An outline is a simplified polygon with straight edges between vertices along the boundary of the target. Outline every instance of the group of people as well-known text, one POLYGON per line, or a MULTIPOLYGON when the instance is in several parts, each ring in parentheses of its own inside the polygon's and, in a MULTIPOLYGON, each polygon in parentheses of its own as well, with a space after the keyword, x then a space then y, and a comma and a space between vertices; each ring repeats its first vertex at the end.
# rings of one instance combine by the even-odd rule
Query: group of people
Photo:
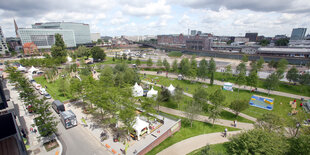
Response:
MULTIPOLYGON (((228 129, 226 127, 224 130, 224 133, 223 137, 227 137, 227 135, 228 129)), ((236 127, 237 125, 237 121, 235 119, 233 122, 233 126, 236 127)))

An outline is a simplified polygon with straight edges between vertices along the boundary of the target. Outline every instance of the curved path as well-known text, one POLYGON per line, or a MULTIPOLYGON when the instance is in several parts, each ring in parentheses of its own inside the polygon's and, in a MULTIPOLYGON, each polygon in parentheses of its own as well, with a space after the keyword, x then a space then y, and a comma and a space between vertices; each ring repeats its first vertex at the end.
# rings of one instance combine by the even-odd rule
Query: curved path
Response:
POLYGON ((205 144, 214 144, 223 143, 229 141, 228 138, 229 137, 236 134, 242 132, 240 131, 231 131, 233 132, 228 132, 228 137, 223 137, 223 136, 222 132, 213 133, 200 135, 193 137, 189 138, 174 144, 170 146, 162 151, 157 154, 159 155, 182 155, 187 154, 193 151, 203 147, 207 145, 205 144))
MULTIPOLYGON (((283 92, 275 91, 270 91, 270 94, 281 96, 293 98, 299 99, 304 98, 305 100, 309 100, 310 98, 310 97, 306 96, 297 95, 283 92)), ((158 74, 154 71, 140 71, 141 75, 142 74, 146 73, 144 74, 159 76, 167 76, 164 74, 158 74)), ((251 87, 247 86, 240 86, 240 89, 247 90, 251 91, 251 87)), ((261 88, 257 88, 258 93, 259 92, 268 93, 268 90, 261 88)), ((214 84, 219 85, 224 85, 224 82, 218 81, 219 80, 214 80, 214 84)), ((178 76, 172 73, 169 73, 168 76, 170 78, 178 78, 178 76)), ((195 79, 198 81, 204 83, 210 83, 210 81, 209 79, 205 80, 197 79, 199 80, 195 79)), ((233 86, 234 88, 238 88, 239 86, 235 84, 233 86)))

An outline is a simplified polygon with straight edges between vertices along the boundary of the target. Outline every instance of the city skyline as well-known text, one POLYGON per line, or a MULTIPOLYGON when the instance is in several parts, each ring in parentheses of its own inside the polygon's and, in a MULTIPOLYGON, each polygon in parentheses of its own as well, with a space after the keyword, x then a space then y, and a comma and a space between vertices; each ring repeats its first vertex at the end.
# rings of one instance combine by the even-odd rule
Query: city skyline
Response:
POLYGON ((300 28, 298 27, 310 28, 310 5, 306 0, 284 1, 277 0, 269 1, 246 1, 240 0, 232 2, 225 0, 219 1, 211 0, 203 1, 195 0, 187 1, 165 0, 151 0, 147 1, 137 0, 119 0, 115 1, 109 0, 102 0, 104 1, 95 0, 84 2, 67 1, 60 3, 57 1, 42 1, 32 0, 25 2, 16 0, 8 1, 0 0, 1 4, 0 9, 0 24, 6 37, 10 37, 15 36, 13 19, 15 19, 20 28, 29 28, 32 24, 40 22, 56 22, 60 21, 89 23, 91 33, 100 32, 102 36, 139 35, 180 34, 178 33, 188 34, 188 29, 201 31, 205 33, 211 33, 215 35, 244 36, 246 32, 256 32, 260 35, 269 36, 273 36, 277 34, 285 34, 290 37, 293 28, 300 28))

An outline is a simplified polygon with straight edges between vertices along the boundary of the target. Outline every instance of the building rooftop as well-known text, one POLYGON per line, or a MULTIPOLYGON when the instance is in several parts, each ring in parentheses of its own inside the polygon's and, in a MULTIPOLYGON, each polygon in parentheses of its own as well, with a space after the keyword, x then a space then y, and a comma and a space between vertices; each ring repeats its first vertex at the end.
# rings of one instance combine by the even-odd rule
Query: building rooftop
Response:
POLYGON ((265 47, 263 48, 259 48, 258 50, 259 52, 276 53, 287 53, 302 54, 310 54, 310 49, 306 48, 271 48, 265 47))

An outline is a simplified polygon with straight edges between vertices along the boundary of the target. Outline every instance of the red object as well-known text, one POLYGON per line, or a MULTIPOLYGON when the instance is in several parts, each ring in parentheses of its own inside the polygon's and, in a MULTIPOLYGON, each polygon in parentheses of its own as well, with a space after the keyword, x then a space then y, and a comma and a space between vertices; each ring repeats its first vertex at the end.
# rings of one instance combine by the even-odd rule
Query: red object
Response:
POLYGON ((293 101, 296 102, 296 99, 293 101))
POLYGON ((300 107, 304 106, 302 105, 304 104, 300 103, 300 107))

